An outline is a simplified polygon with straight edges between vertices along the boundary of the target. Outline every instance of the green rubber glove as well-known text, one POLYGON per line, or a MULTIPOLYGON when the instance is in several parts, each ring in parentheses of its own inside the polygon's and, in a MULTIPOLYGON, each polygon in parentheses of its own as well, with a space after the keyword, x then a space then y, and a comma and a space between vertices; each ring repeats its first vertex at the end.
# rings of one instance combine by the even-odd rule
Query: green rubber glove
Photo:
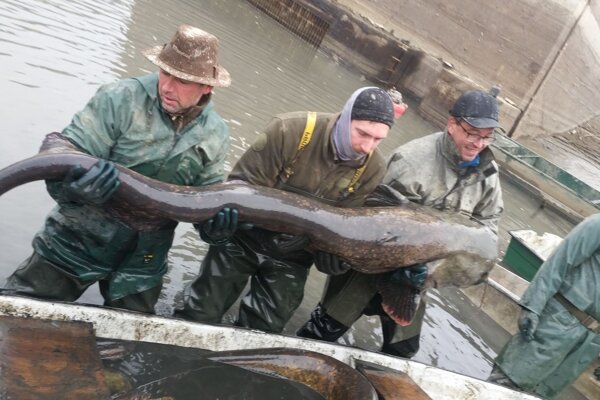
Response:
POLYGON ((220 211, 212 218, 202 223, 194 224, 194 227, 197 229, 202 240, 211 245, 222 245, 230 241, 230 240, 238 229, 251 229, 254 225, 250 223, 239 223, 239 211, 235 208, 225 208, 220 211))
POLYGON ((418 290, 424 289, 423 288, 428 275, 428 269, 427 265, 422 263, 406 267, 402 267, 397 269, 392 273, 391 278, 394 281, 406 283, 418 290))
POLYGON ((63 180, 64 191, 69 201, 80 203, 86 203, 96 205, 100 205, 106 202, 118 188, 120 184, 119 177, 119 171, 111 161, 99 160, 88 170, 78 165, 70 169, 63 180))
POLYGON ((340 275, 346 272, 351 269, 351 265, 347 262, 342 259, 340 259, 337 255, 330 253, 319 251, 314 255, 314 263, 316 267, 319 271, 329 275, 340 275))
POLYGON ((527 309, 523 308, 520 315, 518 322, 518 327, 521 334, 524 340, 528 342, 533 340, 535 332, 539 323, 539 316, 535 313, 527 309))

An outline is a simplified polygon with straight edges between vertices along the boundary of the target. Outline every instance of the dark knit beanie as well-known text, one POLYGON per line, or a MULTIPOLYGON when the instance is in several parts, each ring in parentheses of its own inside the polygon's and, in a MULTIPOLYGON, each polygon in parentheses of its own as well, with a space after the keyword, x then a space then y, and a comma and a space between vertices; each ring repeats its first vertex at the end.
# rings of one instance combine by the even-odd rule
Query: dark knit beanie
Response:
POLYGON ((388 93, 382 89, 378 88, 369 88, 361 92, 356 99, 353 106, 351 114, 351 119, 364 120, 384 123, 390 127, 394 124, 394 110, 393 103, 388 93))

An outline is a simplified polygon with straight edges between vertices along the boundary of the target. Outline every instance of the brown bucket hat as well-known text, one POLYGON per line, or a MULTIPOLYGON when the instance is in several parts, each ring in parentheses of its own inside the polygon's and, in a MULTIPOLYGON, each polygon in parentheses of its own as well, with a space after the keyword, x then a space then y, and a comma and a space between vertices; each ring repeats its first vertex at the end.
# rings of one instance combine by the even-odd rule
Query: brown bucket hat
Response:
POLYGON ((181 25, 170 42, 162 46, 158 46, 145 50, 143 53, 151 62, 170 74, 184 80, 212 86, 225 87, 230 86, 231 80, 230 73, 218 64, 218 40, 215 36, 200 29, 187 25, 181 25))

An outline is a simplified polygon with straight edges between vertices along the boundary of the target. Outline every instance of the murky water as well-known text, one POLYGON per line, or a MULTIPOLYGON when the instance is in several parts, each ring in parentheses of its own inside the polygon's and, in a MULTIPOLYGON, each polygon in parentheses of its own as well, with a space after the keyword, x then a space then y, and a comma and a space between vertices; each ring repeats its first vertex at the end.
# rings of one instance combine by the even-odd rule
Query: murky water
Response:
MULTIPOLYGON (((218 111, 226 120, 233 136, 228 161, 229 170, 274 113, 299 110, 338 111, 352 92, 359 87, 372 84, 359 75, 343 68, 324 54, 303 42, 243 0, 165 1, 140 0, 104 1, 80 0, 76 2, 53 0, 3 0, 0 6, 0 106, 3 122, 0 150, 0 167, 35 154, 45 134, 62 129, 77 110, 81 109, 100 84, 153 71, 154 67, 140 54, 143 49, 168 41, 180 23, 195 25, 218 36, 221 41, 221 62, 231 73, 234 82, 230 88, 218 88, 214 97, 218 111)), ((494 352, 460 317, 466 314, 476 315, 477 310, 466 310, 447 300, 447 296, 433 293, 423 335, 423 349, 415 359, 481 378, 488 374, 494 352)), ((7 276, 31 253, 30 241, 54 203, 40 181, 17 188, 0 198, 0 281, 7 276)), ((159 314, 170 314, 175 304, 181 300, 181 290, 197 271, 206 248, 189 224, 180 224, 170 257, 171 265, 158 309, 159 314)), ((527 228, 564 235, 572 225, 542 208, 535 201, 505 182, 504 187, 507 212, 501 223, 503 250, 508 239, 507 230, 527 228)), ((381 146, 386 154, 401 143, 437 130, 413 112, 417 107, 412 103, 407 113, 393 129, 390 137, 381 146)), ((305 320, 320 297, 324 276, 313 269, 309 279, 304 302, 286 329, 291 334, 305 320)), ((348 336, 347 341, 376 349, 380 339, 379 327, 367 321, 348 336)), ((79 301, 99 304, 102 299, 94 286, 79 301)))
MULTIPOLYGON (((222 359, 208 359, 219 355, 210 351, 150 343, 106 340, 100 339, 97 343, 104 374, 113 399, 117 400, 148 399, 197 399, 200 393, 202 399, 217 399, 240 400, 248 399, 277 400, 285 399, 324 400, 323 396, 309 387, 297 381, 278 377, 274 374, 259 373, 234 364, 229 364, 222 359)), ((257 361, 269 357, 269 353, 258 351, 249 356, 257 361)))

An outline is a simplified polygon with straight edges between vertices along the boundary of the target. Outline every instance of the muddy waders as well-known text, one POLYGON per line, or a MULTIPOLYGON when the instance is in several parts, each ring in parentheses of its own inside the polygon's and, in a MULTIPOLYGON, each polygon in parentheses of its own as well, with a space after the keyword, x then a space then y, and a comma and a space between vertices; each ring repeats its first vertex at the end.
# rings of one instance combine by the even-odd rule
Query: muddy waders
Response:
MULTIPOLYGON (((84 281, 65 268, 53 263, 34 252, 28 259, 24 261, 12 275, 8 277, 4 287, 5 292, 46 299, 72 302, 78 299, 95 281, 84 281)), ((148 313, 154 313, 154 305, 157 301, 161 290, 162 284, 139 293, 127 295, 116 299, 110 299, 107 293, 109 282, 105 280, 99 280, 100 291, 104 298, 104 305, 106 306, 148 313)))
POLYGON ((206 323, 220 323, 224 314, 235 302, 250 279, 250 290, 242 299, 236 325, 271 332, 281 332, 293 313, 299 306, 303 298, 305 284, 312 261, 310 254, 303 251, 296 252, 282 259, 268 255, 274 253, 264 248, 262 244, 272 242, 268 237, 274 233, 257 228, 253 228, 242 232, 238 231, 232 240, 221 245, 211 245, 202 263, 198 277, 185 289, 184 309, 176 312, 176 316, 206 323))
POLYGON ((413 356, 419 349, 420 332, 425 310, 425 303, 421 300, 412 325, 400 327, 386 314, 381 305, 381 297, 377 292, 377 281, 382 276, 377 274, 366 274, 355 271, 351 271, 343 275, 329 277, 324 297, 311 314, 310 318, 297 332, 297 336, 333 342, 340 337, 363 315, 376 315, 380 317, 383 333, 383 343, 382 352, 393 355, 408 358, 413 356), (327 296, 328 292, 335 294, 327 296))

